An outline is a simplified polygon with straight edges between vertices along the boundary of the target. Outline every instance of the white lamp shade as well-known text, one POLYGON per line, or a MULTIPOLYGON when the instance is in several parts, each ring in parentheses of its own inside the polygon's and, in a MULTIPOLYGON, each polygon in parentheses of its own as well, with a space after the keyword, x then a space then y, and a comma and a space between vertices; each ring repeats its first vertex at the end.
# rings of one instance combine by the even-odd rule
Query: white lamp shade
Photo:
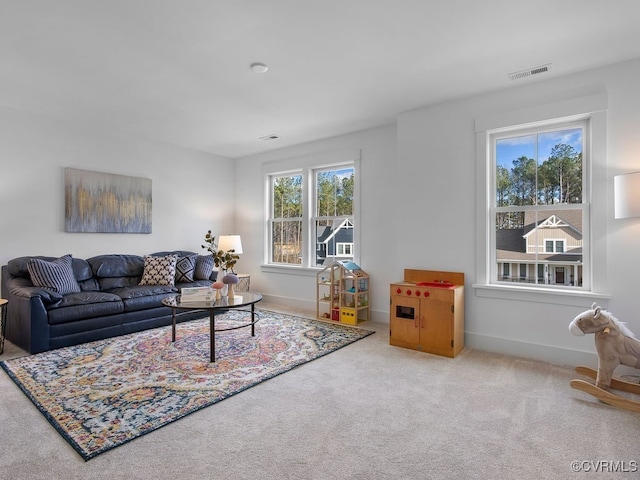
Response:
POLYGON ((241 240, 240 235, 220 235, 218 243, 218 249, 226 252, 233 249, 235 254, 241 254, 243 253, 241 240))
POLYGON ((614 217, 618 219, 636 217, 640 217, 640 172, 616 176, 614 176, 614 217))

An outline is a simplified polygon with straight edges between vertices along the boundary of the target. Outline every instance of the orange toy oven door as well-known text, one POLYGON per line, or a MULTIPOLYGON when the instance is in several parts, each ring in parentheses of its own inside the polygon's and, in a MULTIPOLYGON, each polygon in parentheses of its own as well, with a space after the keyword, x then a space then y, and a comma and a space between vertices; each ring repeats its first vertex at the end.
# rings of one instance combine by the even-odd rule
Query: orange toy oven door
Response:
POLYGON ((390 344, 396 346, 408 348, 417 349, 420 343, 420 300, 417 298, 412 298, 395 295, 391 295, 390 316, 390 344))
POLYGON ((420 331, 421 350, 441 355, 452 356, 452 352, 453 346, 452 341, 454 333, 453 330, 453 291, 446 289, 442 289, 434 288, 429 290, 429 296, 422 300, 420 312, 421 317, 420 322, 421 327, 420 331))

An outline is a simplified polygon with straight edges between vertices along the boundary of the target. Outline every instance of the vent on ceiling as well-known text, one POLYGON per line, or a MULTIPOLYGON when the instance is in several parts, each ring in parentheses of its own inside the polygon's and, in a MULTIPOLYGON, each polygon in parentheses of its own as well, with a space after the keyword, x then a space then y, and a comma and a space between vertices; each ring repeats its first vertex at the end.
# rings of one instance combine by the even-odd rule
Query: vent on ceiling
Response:
POLYGON ((551 64, 544 65, 525 70, 520 71, 511 73, 509 75, 510 80, 516 80, 534 75, 545 73, 551 71, 551 64))
POLYGON ((275 134, 270 134, 272 135, 268 135, 260 137, 259 138, 260 140, 267 141, 278 139, 280 138, 279 136, 275 134))

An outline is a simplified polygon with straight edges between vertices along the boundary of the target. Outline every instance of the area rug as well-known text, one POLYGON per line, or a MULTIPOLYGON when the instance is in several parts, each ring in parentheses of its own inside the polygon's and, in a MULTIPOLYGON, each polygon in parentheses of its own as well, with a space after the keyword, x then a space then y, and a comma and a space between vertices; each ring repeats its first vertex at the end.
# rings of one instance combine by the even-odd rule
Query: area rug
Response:
MULTIPOLYGON (((332 352, 374 333, 364 329, 260 310, 255 337, 251 336, 249 327, 216 334, 216 363, 209 363, 209 320, 203 319, 178 324, 176 343, 171 343, 171 327, 165 327, 4 361, 0 365, 39 409, 47 419, 83 458, 87 460, 203 408, 213 404, 312 360, 332 352)), ((249 313, 233 310, 216 317, 216 328, 238 325, 249 313)))

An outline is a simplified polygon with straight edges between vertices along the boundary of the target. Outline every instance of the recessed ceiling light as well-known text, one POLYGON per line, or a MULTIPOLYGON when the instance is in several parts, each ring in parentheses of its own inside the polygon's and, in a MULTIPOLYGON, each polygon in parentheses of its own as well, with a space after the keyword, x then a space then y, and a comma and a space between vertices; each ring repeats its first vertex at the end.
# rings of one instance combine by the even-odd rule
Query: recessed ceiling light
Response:
POLYGON ((268 71, 269 67, 266 65, 262 63, 253 63, 249 66, 254 72, 259 73, 264 73, 268 71))

